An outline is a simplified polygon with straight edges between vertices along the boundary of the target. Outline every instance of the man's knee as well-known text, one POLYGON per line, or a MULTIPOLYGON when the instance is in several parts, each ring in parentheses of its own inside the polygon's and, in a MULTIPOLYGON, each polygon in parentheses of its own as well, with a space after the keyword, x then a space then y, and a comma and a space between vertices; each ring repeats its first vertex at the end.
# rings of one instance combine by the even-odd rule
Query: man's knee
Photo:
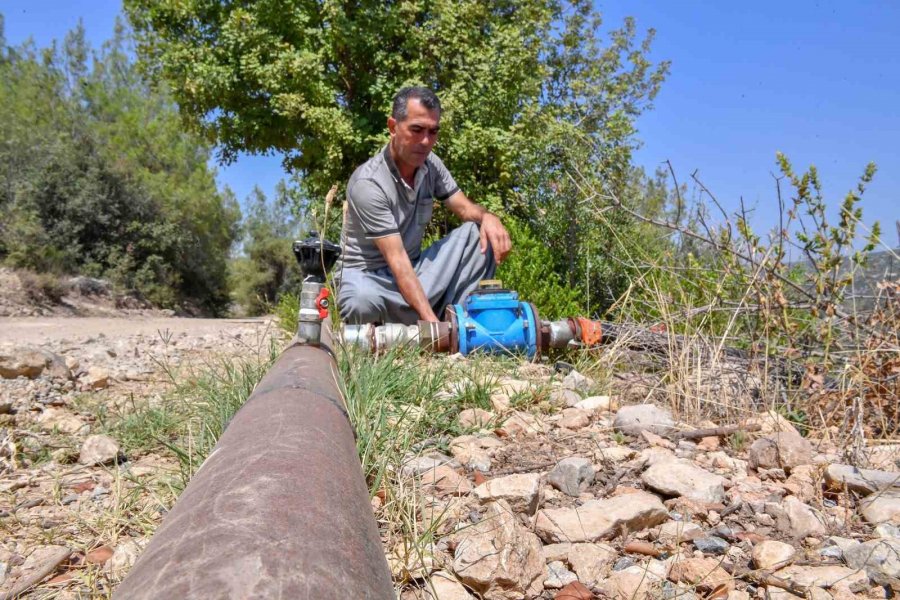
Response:
POLYGON ((342 287, 339 296, 339 308, 341 317, 344 322, 350 324, 359 324, 377 322, 381 321, 382 313, 382 307, 381 298, 369 291, 354 286, 346 288, 342 287))

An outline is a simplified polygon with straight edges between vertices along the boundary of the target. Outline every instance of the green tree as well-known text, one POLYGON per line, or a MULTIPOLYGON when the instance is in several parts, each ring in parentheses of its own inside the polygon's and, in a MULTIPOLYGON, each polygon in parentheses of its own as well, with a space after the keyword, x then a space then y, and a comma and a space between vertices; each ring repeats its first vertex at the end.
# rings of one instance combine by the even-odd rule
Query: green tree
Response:
POLYGON ((14 48, 0 48, 0 100, 5 108, 0 117, 0 208, 6 216, 0 225, 0 259, 10 265, 44 271, 79 273, 109 277, 123 288, 135 290, 157 304, 168 306, 189 304, 214 313, 228 305, 227 256, 238 229, 239 211, 233 197, 219 192, 208 164, 209 146, 182 130, 178 113, 165 89, 152 88, 143 82, 129 56, 127 32, 121 26, 99 54, 91 52, 80 24, 61 44, 39 51, 30 43, 14 48))
POLYGON ((287 166, 299 173, 305 198, 321 199, 332 184, 345 182, 353 170, 386 142, 385 120, 394 93, 400 86, 419 82, 438 91, 445 109, 438 151, 469 196, 493 210, 523 220, 537 240, 554 242, 555 269, 572 285, 580 268, 577 257, 602 249, 588 234, 596 205, 580 206, 571 177, 623 186, 634 142, 634 119, 649 106, 668 70, 668 63, 652 64, 647 57, 653 32, 640 41, 633 20, 603 38, 600 17, 589 0, 506 0, 488 3, 477 0, 411 0, 400 2, 271 0, 249 4, 199 0, 189 4, 126 0, 124 5, 138 34, 138 51, 146 68, 157 80, 169 82, 186 121, 220 147, 222 160, 232 160, 239 151, 285 153, 287 166))

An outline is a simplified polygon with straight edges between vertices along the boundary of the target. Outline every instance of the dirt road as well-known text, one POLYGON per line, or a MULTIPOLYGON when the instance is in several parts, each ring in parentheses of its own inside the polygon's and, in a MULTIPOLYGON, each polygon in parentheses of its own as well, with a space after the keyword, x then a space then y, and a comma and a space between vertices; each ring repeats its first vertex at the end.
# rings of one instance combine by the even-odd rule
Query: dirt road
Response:
POLYGON ((6 342, 16 344, 39 345, 87 337, 102 335, 109 339, 126 338, 135 335, 153 335, 162 334, 200 336, 242 331, 256 327, 262 329, 272 326, 269 318, 237 319, 211 319, 168 317, 150 317, 137 316, 120 318, 100 317, 0 317, 0 343, 6 342))

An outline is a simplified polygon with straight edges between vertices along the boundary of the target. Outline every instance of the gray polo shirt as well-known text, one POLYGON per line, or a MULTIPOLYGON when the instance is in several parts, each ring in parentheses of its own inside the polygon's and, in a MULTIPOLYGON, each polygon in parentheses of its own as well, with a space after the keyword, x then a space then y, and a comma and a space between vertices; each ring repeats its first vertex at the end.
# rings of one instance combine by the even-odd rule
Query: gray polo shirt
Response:
POLYGON ((374 242, 377 238, 399 234, 410 259, 414 261, 419 257, 424 231, 431 218, 434 199, 444 201, 459 190, 452 176, 438 157, 432 152, 416 173, 414 187, 410 188, 402 178, 387 147, 356 169, 349 181, 347 189, 347 211, 341 237, 343 248, 343 267, 373 270, 388 266, 374 242))

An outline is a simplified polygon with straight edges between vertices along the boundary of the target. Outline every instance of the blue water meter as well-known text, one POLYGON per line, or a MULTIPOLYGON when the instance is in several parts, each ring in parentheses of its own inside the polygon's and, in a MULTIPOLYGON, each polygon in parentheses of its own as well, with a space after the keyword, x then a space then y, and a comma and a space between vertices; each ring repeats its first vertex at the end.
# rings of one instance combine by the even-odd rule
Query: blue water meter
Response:
POLYGON ((458 346, 458 351, 464 355, 479 350, 496 354, 503 353, 524 353, 529 357, 534 357, 539 349, 539 323, 537 311, 532 304, 519 301, 518 294, 514 291, 503 289, 499 281, 489 280, 481 282, 480 288, 466 296, 462 303, 447 307, 448 319, 451 323, 451 346, 458 346))

